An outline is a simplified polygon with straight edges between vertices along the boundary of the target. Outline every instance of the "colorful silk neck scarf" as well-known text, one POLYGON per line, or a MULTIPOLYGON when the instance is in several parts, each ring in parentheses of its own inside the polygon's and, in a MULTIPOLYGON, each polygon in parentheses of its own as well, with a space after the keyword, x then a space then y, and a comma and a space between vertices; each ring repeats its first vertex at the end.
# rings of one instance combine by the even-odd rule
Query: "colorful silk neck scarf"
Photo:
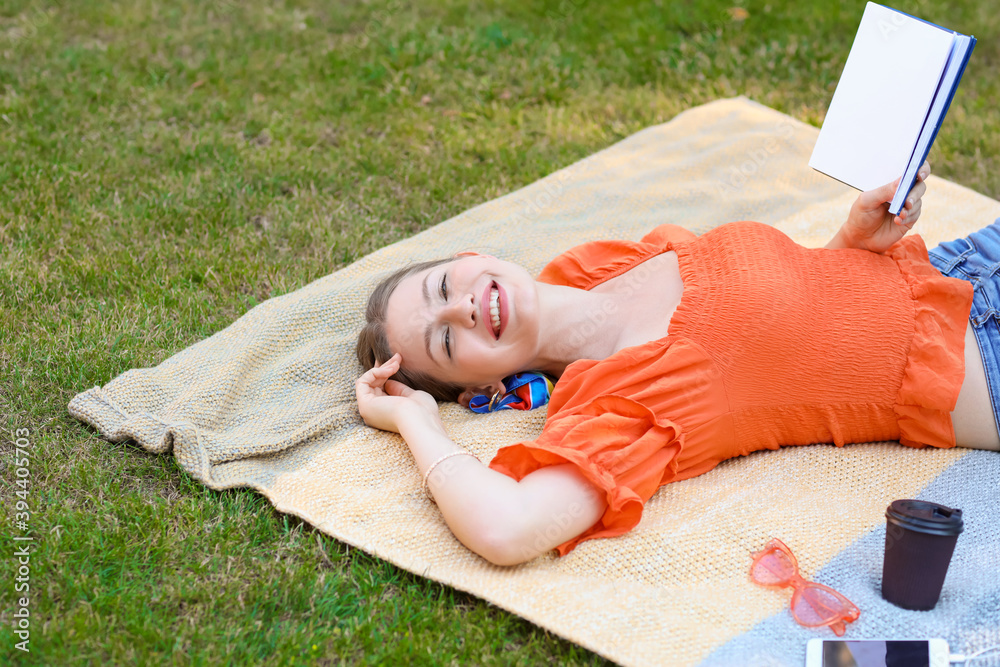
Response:
POLYGON ((546 404, 549 400, 554 384, 548 377, 542 374, 531 372, 522 372, 504 379, 503 384, 507 391, 491 406, 492 396, 483 394, 477 395, 470 400, 469 408, 477 413, 486 413, 505 409, 530 410, 546 404))

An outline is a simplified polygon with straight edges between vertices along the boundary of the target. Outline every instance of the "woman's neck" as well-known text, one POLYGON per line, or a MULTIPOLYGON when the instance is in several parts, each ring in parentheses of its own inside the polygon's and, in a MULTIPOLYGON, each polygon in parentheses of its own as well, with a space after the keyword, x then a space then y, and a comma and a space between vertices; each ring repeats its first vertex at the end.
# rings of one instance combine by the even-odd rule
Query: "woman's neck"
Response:
POLYGON ((622 317, 622 306, 618 295, 590 291, 566 286, 536 283, 538 289, 540 320, 543 324, 539 333, 540 347, 533 368, 558 378, 569 364, 582 359, 602 360, 614 353, 626 319, 622 317))

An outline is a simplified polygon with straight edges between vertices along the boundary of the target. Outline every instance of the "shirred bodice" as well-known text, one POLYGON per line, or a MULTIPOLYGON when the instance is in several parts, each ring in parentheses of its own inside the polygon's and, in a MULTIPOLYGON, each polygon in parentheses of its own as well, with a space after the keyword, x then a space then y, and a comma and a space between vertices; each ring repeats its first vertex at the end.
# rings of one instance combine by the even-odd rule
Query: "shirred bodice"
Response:
POLYGON ((775 228, 752 221, 726 224, 697 237, 679 227, 663 224, 638 242, 600 241, 577 246, 556 258, 540 274, 539 281, 590 289, 669 249, 676 252, 684 290, 666 337, 620 350, 604 360, 580 360, 569 365, 554 389, 545 426, 539 438, 502 448, 489 466, 517 479, 547 465, 571 462, 608 497, 608 511, 594 527, 558 548, 563 555, 584 539, 623 533, 640 521, 642 505, 660 485, 705 473, 727 458, 786 445, 897 440, 908 446, 955 446, 951 417, 964 376, 964 337, 972 296, 971 284, 942 276, 928 261, 926 247, 918 235, 907 236, 882 255, 866 251, 803 248, 775 228))

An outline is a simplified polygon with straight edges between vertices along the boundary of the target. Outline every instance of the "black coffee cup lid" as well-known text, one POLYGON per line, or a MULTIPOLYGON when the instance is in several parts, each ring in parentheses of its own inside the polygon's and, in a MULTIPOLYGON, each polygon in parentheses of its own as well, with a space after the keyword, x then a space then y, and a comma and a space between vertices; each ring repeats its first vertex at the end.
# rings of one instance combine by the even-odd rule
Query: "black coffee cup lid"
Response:
POLYGON ((961 510, 951 508, 931 502, 910 499, 894 500, 886 510, 886 516, 889 521, 895 524, 918 532, 935 535, 950 536, 960 535, 964 527, 961 510))

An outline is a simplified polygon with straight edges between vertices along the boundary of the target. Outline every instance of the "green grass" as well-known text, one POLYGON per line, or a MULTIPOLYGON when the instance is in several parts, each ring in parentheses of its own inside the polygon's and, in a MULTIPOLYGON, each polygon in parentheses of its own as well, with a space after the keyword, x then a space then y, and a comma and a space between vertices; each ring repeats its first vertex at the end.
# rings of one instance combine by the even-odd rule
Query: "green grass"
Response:
MULTIPOLYGON (((0 3, 0 413, 3 510, 12 519, 15 496, 13 429, 30 429, 32 528, 37 548, 31 559, 31 654, 17 652, 10 630, 17 597, 11 575, 0 586, 0 661, 39 665, 110 664, 599 664, 604 660, 478 599, 424 580, 325 537, 246 490, 212 493, 185 475, 171 459, 103 441, 65 412, 71 396, 135 366, 151 366, 218 330, 264 299, 296 289, 371 252, 538 178, 692 106, 739 93, 808 122, 820 124, 851 43, 864 2, 743 1, 747 19, 733 20, 729 2, 628 4, 582 0, 481 2, 240 2, 236 0, 96 3, 40 1, 0 3)), ((935 173, 994 197, 1000 196, 1000 19, 991 0, 926 0, 897 6, 981 39, 932 154, 935 173)), ((0 521, 4 572, 13 572, 13 525, 0 521)))

